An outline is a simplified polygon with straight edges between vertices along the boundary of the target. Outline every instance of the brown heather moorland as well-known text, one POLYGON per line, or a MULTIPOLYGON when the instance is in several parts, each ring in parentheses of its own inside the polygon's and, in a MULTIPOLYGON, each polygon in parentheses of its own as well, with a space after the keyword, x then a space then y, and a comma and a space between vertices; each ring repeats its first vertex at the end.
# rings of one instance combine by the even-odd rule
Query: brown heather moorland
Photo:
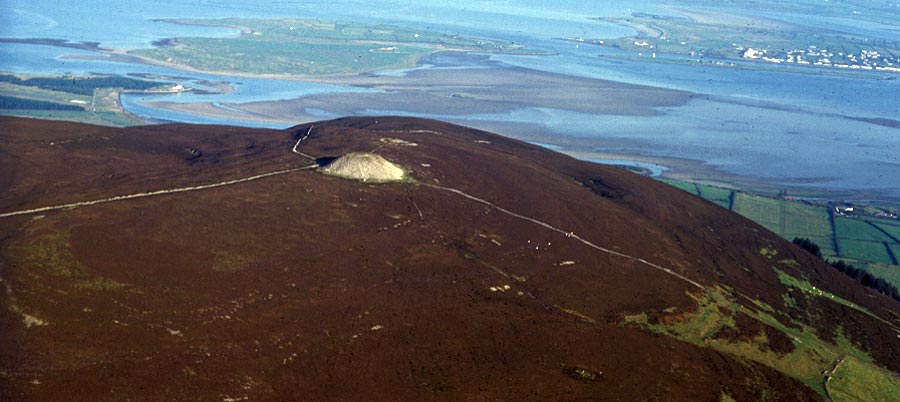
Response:
POLYGON ((0 116, 0 400, 21 401, 244 401, 434 400, 783 401, 825 400, 842 381, 827 382, 845 355, 872 371, 900 373, 900 303, 875 293, 751 221, 665 184, 616 168, 583 162, 527 143, 437 121, 389 117, 348 118, 276 130, 174 124, 121 129, 0 116), (352 153, 377 154, 406 172, 402 181, 373 184, 319 173, 317 166, 352 153), (79 207, 26 211, 81 202, 79 207), (87 202, 141 194, 92 204, 87 202))

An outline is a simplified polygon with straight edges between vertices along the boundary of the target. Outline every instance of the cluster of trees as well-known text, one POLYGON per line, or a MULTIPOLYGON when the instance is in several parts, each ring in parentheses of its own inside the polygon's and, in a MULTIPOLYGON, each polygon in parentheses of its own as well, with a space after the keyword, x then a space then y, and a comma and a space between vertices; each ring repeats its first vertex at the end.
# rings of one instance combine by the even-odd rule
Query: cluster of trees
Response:
POLYGON ((85 95, 93 95, 95 88, 122 88, 128 90, 145 90, 162 85, 161 83, 114 76, 106 77, 72 78, 60 78, 40 77, 24 79, 24 80, 12 75, 5 74, 0 76, 0 82, 8 83, 16 85, 36 87, 43 89, 85 95))
POLYGON ((71 105, 35 100, 14 97, 4 96, 0 95, 0 109, 21 110, 45 110, 68 111, 84 111, 84 108, 76 105, 71 105))
POLYGON ((839 260, 832 261, 823 259, 820 246, 806 238, 794 237, 793 243, 826 262, 839 271, 853 278, 859 282, 864 286, 869 287, 879 292, 896 300, 900 301, 900 291, 894 286, 882 278, 877 277, 873 275, 865 270, 857 268, 852 265, 839 260))
POLYGON ((881 278, 874 276, 865 270, 859 269, 850 264, 847 264, 842 261, 829 261, 830 264, 841 272, 855 279, 865 286, 869 287, 896 300, 900 301, 900 293, 897 288, 881 278))
POLYGON ((805 250, 809 252, 818 258, 824 260, 821 250, 820 246, 819 246, 807 238, 803 238, 795 237, 792 242, 805 250))

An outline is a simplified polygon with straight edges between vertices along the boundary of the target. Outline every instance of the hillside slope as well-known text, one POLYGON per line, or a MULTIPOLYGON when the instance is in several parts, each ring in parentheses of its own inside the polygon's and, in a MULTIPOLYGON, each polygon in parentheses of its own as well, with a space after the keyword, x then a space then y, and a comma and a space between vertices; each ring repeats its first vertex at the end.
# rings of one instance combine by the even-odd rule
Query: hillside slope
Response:
POLYGON ((856 393, 854 376, 885 379, 863 398, 891 395, 900 367, 900 303, 874 293, 749 220, 679 190, 620 169, 578 161, 552 151, 488 133, 430 120, 382 117, 342 119, 304 125, 283 131, 213 126, 165 125, 121 129, 0 117, 0 274, 5 291, 0 294, 0 400, 163 400, 615 400, 620 401, 823 400, 856 393), (404 181, 376 184, 321 174, 318 168, 345 154, 376 154, 405 171, 404 181))

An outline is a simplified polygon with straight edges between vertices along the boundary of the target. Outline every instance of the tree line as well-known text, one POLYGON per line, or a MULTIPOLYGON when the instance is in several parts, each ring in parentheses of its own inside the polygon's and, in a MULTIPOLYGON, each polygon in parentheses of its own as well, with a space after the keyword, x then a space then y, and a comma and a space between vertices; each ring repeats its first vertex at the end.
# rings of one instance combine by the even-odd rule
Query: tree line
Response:
POLYGON ((85 110, 82 106, 64 104, 44 101, 5 96, 0 95, 0 109, 17 110, 45 110, 68 111, 83 111, 85 110))
POLYGON ((161 83, 114 76, 104 77, 89 77, 85 78, 67 77, 54 78, 50 77, 39 77, 24 79, 11 75, 5 74, 0 76, 0 82, 23 86, 27 86, 50 90, 85 95, 93 95, 95 88, 120 88, 128 90, 147 90, 162 85, 161 83))
POLYGON ((837 270, 854 279, 864 286, 874 289, 878 292, 894 299, 900 301, 900 291, 890 283, 882 278, 877 277, 865 270, 857 268, 840 260, 828 260, 823 257, 820 246, 819 246, 807 238, 803 238, 795 237, 792 242, 818 258, 826 262, 837 270))

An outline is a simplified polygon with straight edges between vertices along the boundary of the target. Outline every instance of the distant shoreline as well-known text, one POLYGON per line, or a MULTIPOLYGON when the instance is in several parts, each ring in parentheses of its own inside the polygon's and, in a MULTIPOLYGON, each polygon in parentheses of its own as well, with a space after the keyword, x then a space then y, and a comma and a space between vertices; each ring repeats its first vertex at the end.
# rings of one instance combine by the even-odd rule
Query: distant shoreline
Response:
MULTIPOLYGON (((241 103, 198 102, 194 103, 156 102, 146 104, 152 107, 195 115, 199 117, 256 123, 287 124, 314 121, 339 116, 358 115, 369 110, 390 112, 401 111, 429 116, 444 116, 445 120, 498 132, 514 138, 530 140, 528 133, 540 133, 545 141, 550 133, 538 125, 508 121, 470 120, 454 119, 453 115, 504 113, 531 108, 546 108, 614 116, 650 116, 661 113, 660 108, 683 106, 696 94, 656 87, 635 85, 608 80, 579 77, 512 66, 487 60, 487 55, 469 51, 437 50, 422 58, 413 68, 399 76, 370 72, 328 75, 259 74, 207 71, 130 54, 126 50, 105 48, 96 42, 76 42, 44 38, 0 38, 0 42, 52 46, 90 51, 98 54, 71 55, 64 58, 127 62, 162 67, 185 72, 249 78, 286 80, 356 87, 379 90, 377 94, 359 93, 349 97, 344 93, 313 94, 294 99, 241 103), (497 64, 497 68, 419 69, 422 63, 443 56, 473 59, 471 65, 497 64), (507 85, 532 84, 543 80, 547 85, 507 91, 507 85), (468 86, 474 89, 450 89, 441 82, 457 82, 468 75, 469 81, 461 81, 460 88, 468 86), (495 83, 485 80, 488 74, 499 73, 505 78, 495 83), (601 95, 596 99, 581 97, 588 92, 601 95), (493 88, 493 93, 479 92, 478 87, 493 88), (634 94, 635 98, 623 101, 622 94, 634 94), (328 116, 315 113, 315 109, 327 110, 328 116), (534 99, 546 96, 548 104, 534 99), (615 98, 603 94, 615 91, 615 98), (510 128, 521 125, 521 131, 510 128), (497 93, 496 88, 505 88, 497 93)), ((673 168, 662 177, 720 183, 735 183, 741 186, 797 189, 802 192, 821 193, 835 199, 873 199, 896 203, 896 198, 869 192, 855 192, 846 190, 808 187, 804 183, 785 181, 774 182, 771 178, 731 175, 700 159, 660 158, 619 153, 610 154, 622 159, 653 162, 673 168)), ((829 115, 892 128, 900 127, 898 119, 829 115)), ((778 105, 761 105, 767 108, 782 110, 778 105)), ((137 117, 152 122, 154 117, 137 117)))
POLYGON ((100 46, 100 42, 90 42, 92 41, 76 42, 62 39, 46 38, 4 38, 0 37, 0 43, 26 44, 37 45, 42 45, 58 47, 69 48, 100 52, 107 52, 111 50, 100 46))

